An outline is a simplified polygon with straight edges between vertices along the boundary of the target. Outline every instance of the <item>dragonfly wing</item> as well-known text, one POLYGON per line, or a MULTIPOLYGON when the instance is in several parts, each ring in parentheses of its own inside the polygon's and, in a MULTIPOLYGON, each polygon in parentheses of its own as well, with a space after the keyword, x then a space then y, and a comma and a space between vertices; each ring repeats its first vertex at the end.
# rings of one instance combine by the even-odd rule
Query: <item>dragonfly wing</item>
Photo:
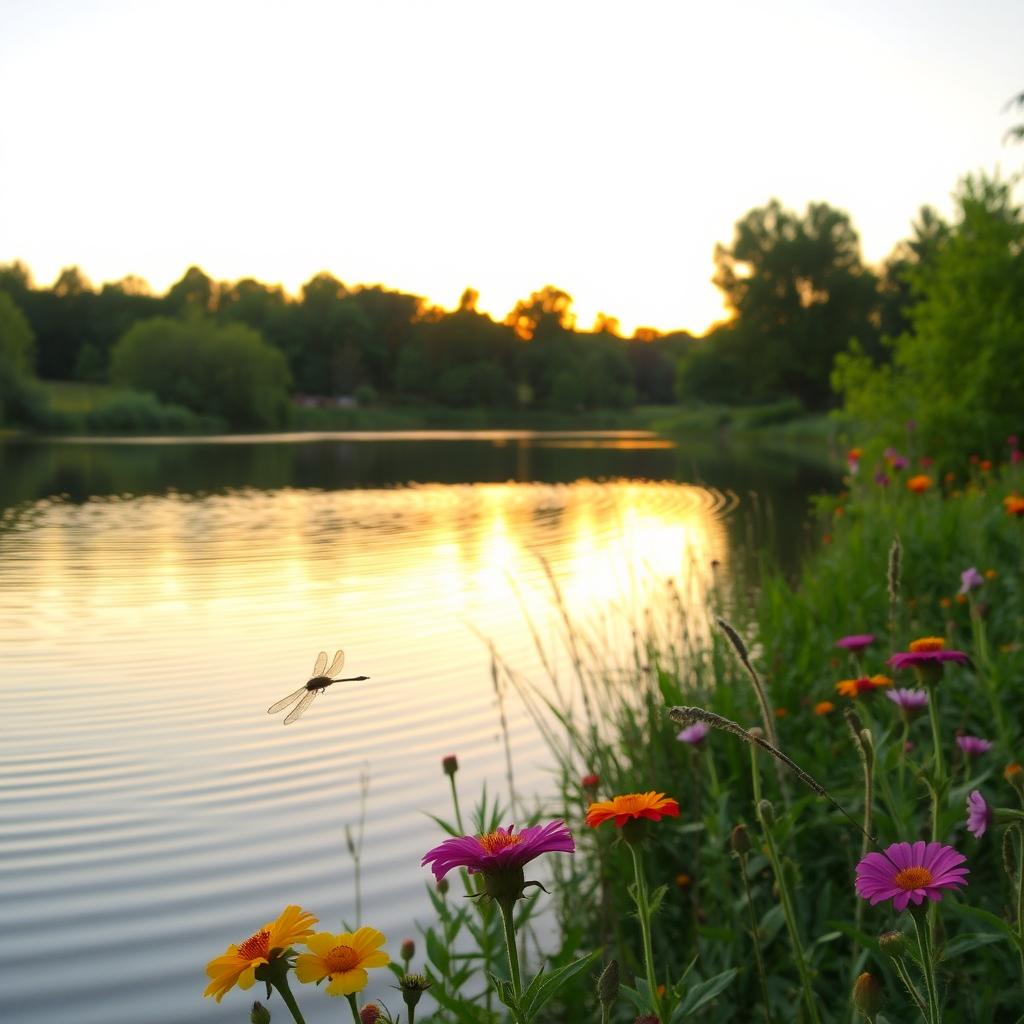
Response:
POLYGON ((312 673, 312 677, 322 676, 327 663, 327 652, 321 651, 316 660, 312 673))
POLYGON ((345 659, 345 655, 343 650, 338 650, 335 654, 334 658, 330 666, 324 674, 329 677, 333 677, 342 670, 345 659))
POLYGON ((300 698, 302 694, 308 692, 305 685, 304 685, 288 696, 268 707, 268 714, 273 714, 280 711, 300 698))
POLYGON ((316 694, 316 690, 310 690, 299 702, 293 710, 285 717, 284 722, 285 726, 297 720, 303 713, 312 701, 316 694))

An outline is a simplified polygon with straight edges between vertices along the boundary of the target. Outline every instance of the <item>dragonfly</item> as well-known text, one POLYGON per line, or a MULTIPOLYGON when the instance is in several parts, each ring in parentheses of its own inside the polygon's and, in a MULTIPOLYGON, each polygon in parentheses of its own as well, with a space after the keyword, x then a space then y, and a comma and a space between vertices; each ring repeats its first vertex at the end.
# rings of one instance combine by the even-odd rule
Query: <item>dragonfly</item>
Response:
POLYGON ((309 706, 317 694, 336 682, 363 681, 370 677, 364 675, 342 679, 336 678, 337 674, 341 672, 345 659, 344 651, 338 649, 331 664, 327 668, 327 652, 321 651, 318 655, 314 665, 311 678, 297 690, 268 708, 268 714, 275 714, 295 703, 295 705, 285 718, 283 724, 287 725, 297 720, 309 706))

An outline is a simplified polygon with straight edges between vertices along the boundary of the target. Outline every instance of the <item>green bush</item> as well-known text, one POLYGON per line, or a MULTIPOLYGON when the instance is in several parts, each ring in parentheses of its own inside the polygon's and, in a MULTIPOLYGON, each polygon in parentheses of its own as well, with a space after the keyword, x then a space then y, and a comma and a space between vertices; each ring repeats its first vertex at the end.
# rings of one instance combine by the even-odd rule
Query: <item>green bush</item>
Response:
POLYGON ((218 425, 209 417, 202 417, 179 405, 161 403, 153 394, 131 391, 123 391, 84 415, 84 428, 92 432, 136 433, 149 432, 160 433, 175 433, 198 432, 214 428, 218 425))
POLYGON ((199 318, 181 321, 160 317, 136 323, 119 339, 111 355, 111 381, 117 385, 154 394, 161 402, 183 406, 192 411, 219 417, 232 427, 275 427, 283 424, 288 416, 290 379, 284 355, 264 341, 258 332, 240 323, 221 328, 199 318))

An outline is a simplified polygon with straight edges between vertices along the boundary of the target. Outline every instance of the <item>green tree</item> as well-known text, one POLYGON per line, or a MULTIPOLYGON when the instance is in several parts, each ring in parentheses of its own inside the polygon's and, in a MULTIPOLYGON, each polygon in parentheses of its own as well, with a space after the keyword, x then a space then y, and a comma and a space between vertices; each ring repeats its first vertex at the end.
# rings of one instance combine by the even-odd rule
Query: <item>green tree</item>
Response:
POLYGON ((29 323, 11 297, 0 290, 0 422, 26 419, 29 411, 31 384, 33 377, 34 347, 34 337, 29 323))
POLYGON ((824 203, 811 203, 802 217, 786 209, 774 198, 766 206, 752 210, 737 223, 732 246, 716 245, 714 282, 722 291, 736 321, 735 330, 723 336, 734 349, 737 372, 732 397, 762 399, 795 396, 808 406, 817 408, 830 404, 829 375, 835 355, 855 336, 872 346, 878 335, 877 280, 861 263, 859 240, 847 214, 824 203))
POLYGON ((223 418, 231 427, 272 427, 281 425, 287 417, 290 380, 284 355, 265 342, 258 332, 240 323, 220 327, 195 317, 185 321, 159 317, 135 324, 115 345, 111 359, 111 379, 118 384, 154 394, 162 401, 223 418))
POLYGON ((1024 220, 1007 183, 981 176, 965 178, 957 194, 957 216, 950 232, 930 259, 913 267, 908 274, 916 301, 909 311, 911 329, 892 341, 892 364, 876 364, 856 345, 837 359, 833 382, 851 415, 874 426, 886 438, 894 441, 901 437, 907 420, 917 421, 920 439, 931 453, 951 457, 973 451, 995 455, 1008 434, 1019 432, 1024 383, 1024 220))

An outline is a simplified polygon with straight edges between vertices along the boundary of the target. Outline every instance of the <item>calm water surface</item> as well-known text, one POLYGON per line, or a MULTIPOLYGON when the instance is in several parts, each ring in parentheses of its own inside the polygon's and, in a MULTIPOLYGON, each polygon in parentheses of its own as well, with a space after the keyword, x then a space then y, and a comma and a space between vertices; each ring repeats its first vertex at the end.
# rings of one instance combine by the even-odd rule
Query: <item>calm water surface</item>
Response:
MULTIPOLYGON (((232 992, 221 1007, 201 997, 205 963, 293 902, 315 911, 329 929, 354 916, 352 865, 345 851, 345 827, 358 821, 360 776, 370 777, 364 855, 364 919, 386 933, 391 951, 429 915, 420 858, 438 834, 424 814, 450 811, 440 757, 458 753, 463 801, 470 802, 483 784, 508 795, 485 635, 511 665, 540 680, 540 666, 513 584, 545 638, 557 627, 540 557, 548 562, 575 617, 628 621, 670 577, 699 605, 712 558, 733 573, 751 556, 751 541, 766 542, 788 561, 798 552, 807 495, 834 484, 827 473, 779 456, 682 446, 650 435, 477 435, 343 436, 186 442, 0 444, 0 693, 4 698, 0 768, 0 935, 5 935, 3 1017, 21 1024, 73 1019, 78 1024, 166 1024, 243 1020, 252 995, 232 992), (340 685, 317 698, 303 720, 286 728, 264 709, 305 681, 319 649, 347 651, 346 674, 369 674, 369 683, 340 685)), ((522 708, 513 699, 507 709, 518 791, 529 794, 548 791, 547 752, 522 708)), ((340 1019, 343 1005, 309 989, 298 994, 309 1023, 340 1019)))

